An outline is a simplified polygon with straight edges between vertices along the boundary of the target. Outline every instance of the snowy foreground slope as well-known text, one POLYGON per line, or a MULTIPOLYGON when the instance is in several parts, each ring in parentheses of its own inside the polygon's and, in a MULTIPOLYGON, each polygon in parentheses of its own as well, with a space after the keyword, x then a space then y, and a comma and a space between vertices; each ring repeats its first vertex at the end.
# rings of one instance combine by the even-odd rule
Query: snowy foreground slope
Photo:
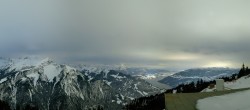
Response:
POLYGON ((145 81, 140 79, 135 78, 125 74, 112 70, 102 70, 93 72, 93 71, 85 69, 81 70, 76 69, 66 65, 57 64, 48 58, 43 58, 25 57, 27 58, 8 59, 4 58, 0 58, 0 100, 3 100, 9 103, 13 109, 19 106, 24 106, 28 104, 34 105, 40 109, 38 110, 79 110, 103 108, 106 110, 118 110, 129 101, 136 98, 160 92, 160 89, 156 88, 145 81))
MULTIPOLYGON (((250 90, 245 90, 247 91, 238 92, 230 94, 219 96, 211 97, 199 100, 197 103, 197 106, 198 110, 250 110, 250 102, 249 104, 250 98, 250 90)), ((242 77, 235 82, 226 83, 225 86, 225 87, 233 89, 248 88, 250 87, 250 78, 246 77, 242 77)))

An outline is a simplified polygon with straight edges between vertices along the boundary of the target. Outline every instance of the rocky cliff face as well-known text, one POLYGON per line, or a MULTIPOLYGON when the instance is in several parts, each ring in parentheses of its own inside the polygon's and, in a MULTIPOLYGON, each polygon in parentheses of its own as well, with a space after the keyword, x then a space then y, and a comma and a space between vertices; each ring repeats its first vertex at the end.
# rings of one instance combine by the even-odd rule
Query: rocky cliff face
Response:
POLYGON ((30 58, 8 59, 0 58, 0 100, 4 100, 10 103, 12 108, 14 109, 17 107, 23 108, 26 104, 30 104, 36 106, 42 110, 78 110, 103 108, 109 110, 114 110, 121 109, 123 105, 124 105, 131 100, 139 97, 157 93, 161 90, 151 85, 143 80, 135 78, 113 70, 108 70, 97 72, 92 72, 88 70, 78 70, 74 68, 64 65, 57 64, 48 58, 44 59, 30 58))

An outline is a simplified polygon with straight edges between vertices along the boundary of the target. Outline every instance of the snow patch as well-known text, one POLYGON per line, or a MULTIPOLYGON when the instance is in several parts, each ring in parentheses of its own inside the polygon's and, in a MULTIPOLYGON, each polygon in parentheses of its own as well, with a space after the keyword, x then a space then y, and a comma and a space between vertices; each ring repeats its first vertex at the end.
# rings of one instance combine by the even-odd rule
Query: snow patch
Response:
POLYGON ((22 76, 21 81, 26 81, 27 78, 23 77, 22 76))
POLYGON ((111 86, 111 83, 113 83, 106 80, 103 80, 104 82, 110 86, 111 86))
POLYGON ((94 77, 88 76, 88 82, 90 82, 93 78, 94 77))
POLYGON ((121 104, 122 102, 118 97, 117 100, 117 104, 121 104))
POLYGON ((146 94, 142 94, 144 93, 138 90, 135 90, 143 96, 146 94))
POLYGON ((34 78, 34 82, 33 80, 34 86, 36 86, 37 81, 39 78, 39 74, 38 73, 35 73, 27 75, 27 77, 32 78, 34 78))
POLYGON ((102 89, 99 85, 99 89, 102 95, 104 96, 104 94, 102 89))
POLYGON ((157 77, 155 75, 149 74, 147 75, 139 77, 142 79, 155 79, 157 77))
POLYGON ((32 94, 30 90, 29 89, 29 95, 32 102, 32 94))
POLYGON ((108 74, 108 72, 104 72, 105 76, 104 74, 104 78, 107 78, 108 74))
POLYGON ((126 78, 126 76, 119 76, 119 73, 115 74, 117 75, 109 75, 115 78, 122 79, 122 78, 126 78))
POLYGON ((5 81, 8 79, 6 77, 2 79, 1 78, 0 83, 6 82, 5 81))
POLYGON ((56 84, 59 82, 59 78, 57 77, 56 76, 56 81, 53 86, 52 91, 52 93, 54 93, 54 89, 56 84))
POLYGON ((119 94, 114 95, 116 96, 116 100, 117 104, 122 104, 122 100, 119 98, 119 94))
POLYGON ((57 65, 49 64, 51 65, 44 66, 44 73, 47 77, 49 81, 53 81, 53 78, 59 75, 62 70, 62 69, 56 66, 57 65))
POLYGON ((108 69, 104 69, 103 72, 107 74, 108 73, 111 71, 108 69))
POLYGON ((139 84, 134 84, 134 87, 137 91, 138 89, 137 85, 139 84))
POLYGON ((212 92, 216 91, 216 85, 215 87, 210 89, 211 88, 207 88, 201 91, 202 92, 212 92))
POLYGON ((144 96, 145 95, 148 95, 148 93, 143 91, 144 96))
POLYGON ((122 98, 122 100, 124 100, 124 96, 121 94, 120 94, 122 98))
POLYGON ((131 97, 127 97, 131 100, 134 100, 136 98, 131 97))

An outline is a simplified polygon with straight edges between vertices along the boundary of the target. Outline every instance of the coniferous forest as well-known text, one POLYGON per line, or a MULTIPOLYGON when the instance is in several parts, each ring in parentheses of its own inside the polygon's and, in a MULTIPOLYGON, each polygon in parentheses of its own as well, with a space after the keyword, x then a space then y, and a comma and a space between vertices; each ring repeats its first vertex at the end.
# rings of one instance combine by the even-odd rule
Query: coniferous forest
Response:
MULTIPOLYGON (((24 106, 17 105, 16 109, 14 110, 40 110, 38 108, 32 105, 28 104, 24 106)), ((8 103, 5 101, 0 100, 0 110, 12 110, 9 104, 10 103, 8 103)))
POLYGON ((11 110, 11 109, 8 103, 4 101, 1 101, 0 99, 0 110, 11 110))
MULTIPOLYGON (((187 84, 181 84, 174 88, 167 90, 163 93, 139 98, 132 101, 123 108, 126 110, 160 110, 165 109, 165 104, 164 93, 172 93, 174 89, 178 93, 191 93, 200 92, 206 88, 211 84, 215 84, 215 80, 211 81, 205 81, 201 79, 196 82, 192 82, 187 84)), ((225 82, 228 82, 236 80, 244 76, 250 76, 250 69, 243 64, 241 69, 240 69, 239 73, 234 74, 230 76, 221 77, 220 79, 224 79, 225 82)))

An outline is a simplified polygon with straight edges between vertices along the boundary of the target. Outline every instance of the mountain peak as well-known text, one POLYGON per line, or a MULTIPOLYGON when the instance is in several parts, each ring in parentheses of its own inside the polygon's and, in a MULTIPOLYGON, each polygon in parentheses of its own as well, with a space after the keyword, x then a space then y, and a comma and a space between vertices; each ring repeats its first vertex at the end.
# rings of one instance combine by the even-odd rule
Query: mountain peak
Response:
POLYGON ((8 58, 0 57, 0 68, 3 68, 10 67, 10 69, 21 70, 21 69, 34 66, 37 67, 41 65, 44 65, 52 63, 54 61, 51 58, 47 57, 30 56, 25 56, 27 57, 10 58, 8 58))

